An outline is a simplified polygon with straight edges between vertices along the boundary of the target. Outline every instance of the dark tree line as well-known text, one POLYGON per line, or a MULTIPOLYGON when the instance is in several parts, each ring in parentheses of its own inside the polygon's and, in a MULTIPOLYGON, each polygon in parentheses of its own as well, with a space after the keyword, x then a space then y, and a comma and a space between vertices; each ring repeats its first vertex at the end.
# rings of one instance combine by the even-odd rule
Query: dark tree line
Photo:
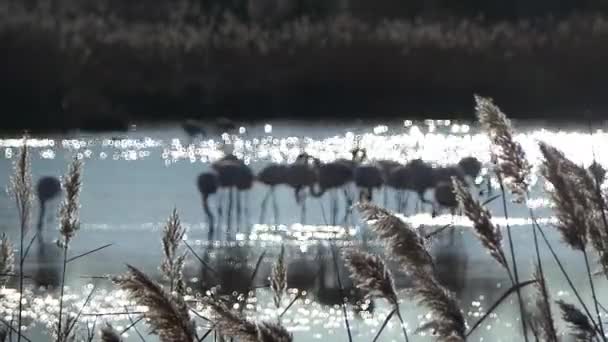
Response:
MULTIPOLYGON (((123 17, 128 20, 164 20, 178 8, 184 12, 198 15, 203 14, 211 17, 222 16, 226 13, 230 13, 243 21, 277 24, 282 21, 304 16, 315 19, 346 13, 372 21, 388 18, 392 19, 403 18, 456 16, 461 17, 477 17, 482 16, 488 20, 513 20, 552 16, 559 17, 581 12, 596 12, 608 14, 608 0, 460 0, 456 1, 452 0, 20 0, 27 2, 31 7, 38 3, 46 3, 67 11, 78 11, 111 13, 123 17)), ((0 0, 10 2, 15 0, 0 0)))

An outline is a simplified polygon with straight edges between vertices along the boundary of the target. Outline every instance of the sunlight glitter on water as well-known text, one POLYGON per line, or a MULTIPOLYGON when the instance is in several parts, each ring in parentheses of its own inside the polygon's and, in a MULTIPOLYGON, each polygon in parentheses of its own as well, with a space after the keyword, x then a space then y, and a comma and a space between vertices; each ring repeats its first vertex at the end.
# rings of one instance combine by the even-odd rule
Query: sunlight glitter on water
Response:
MULTIPOLYGON (((43 150, 40 157, 47 158, 55 157, 49 151, 60 147, 64 150, 83 153, 82 157, 86 159, 93 158, 106 159, 101 157, 101 153, 114 156, 113 160, 136 160, 150 157, 154 150, 161 150, 161 156, 169 165, 180 161, 201 162, 212 162, 222 157, 227 150, 251 162, 268 161, 283 163, 293 162, 298 154, 304 151, 324 161, 329 161, 339 158, 350 158, 350 150, 357 146, 367 149, 369 160, 389 159, 404 163, 412 159, 417 158, 443 165, 457 162, 461 158, 467 156, 475 156, 485 163, 489 162, 489 142, 485 134, 478 132, 478 128, 465 123, 450 122, 441 120, 427 120, 421 124, 406 122, 404 129, 382 125, 369 128, 368 132, 354 132, 350 131, 320 139, 292 136, 275 136, 270 125, 265 128, 266 136, 250 137, 246 129, 241 130, 242 134, 224 134, 223 138, 198 140, 189 145, 184 145, 181 139, 156 139, 151 137, 114 139, 110 138, 76 138, 56 140, 48 139, 28 139, 28 145, 43 150)), ((608 134, 601 130, 596 130, 591 134, 572 131, 537 129, 515 135, 515 140, 521 143, 529 159, 534 166, 538 165, 540 153, 536 143, 543 141, 563 150, 567 157, 578 163, 589 165, 595 156, 603 164, 608 163, 608 152, 598 147, 608 143, 608 134)), ((22 139, 0 139, 0 147, 4 148, 4 158, 11 159, 15 154, 13 150, 22 144, 22 139)))

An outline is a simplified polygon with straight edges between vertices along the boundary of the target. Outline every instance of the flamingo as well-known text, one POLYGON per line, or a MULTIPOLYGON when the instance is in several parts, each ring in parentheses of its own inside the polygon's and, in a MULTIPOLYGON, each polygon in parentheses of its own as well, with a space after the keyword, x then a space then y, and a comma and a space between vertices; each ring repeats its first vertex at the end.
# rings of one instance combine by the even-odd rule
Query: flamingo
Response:
POLYGON ((463 171, 464 175, 469 177, 474 180, 478 177, 479 173, 481 172, 482 164, 477 158, 471 156, 469 157, 465 157, 461 159, 458 163, 458 165, 461 169, 463 171))
MULTIPOLYGON (((432 202, 428 200, 424 196, 427 190, 431 188, 436 184, 433 170, 432 166, 420 159, 416 159, 407 163, 405 167, 409 168, 409 173, 410 179, 409 183, 410 189, 417 193, 419 201, 421 204, 428 203, 432 204, 432 202)), ((417 207, 418 209, 418 202, 417 207)))
POLYGON ((311 187, 311 194, 315 197, 321 197, 327 190, 331 191, 330 205, 332 214, 332 224, 336 225, 336 219, 338 208, 337 189, 343 188, 347 203, 345 213, 345 221, 349 213, 349 209, 352 204, 352 199, 348 190, 347 185, 354 181, 355 170, 360 163, 365 159, 366 153, 364 149, 356 148, 351 151, 352 158, 350 160, 341 158, 328 163, 321 163, 318 158, 313 158, 313 164, 316 170, 317 180, 316 184, 318 188, 311 187))
POLYGON ((382 187, 384 181, 381 170, 377 166, 373 165, 360 165, 355 168, 354 173, 354 180, 357 187, 360 188, 359 199, 361 201, 372 201, 373 197, 373 190, 382 187))
POLYGON ((39 246, 42 248, 44 243, 43 232, 44 218, 46 210, 46 206, 47 202, 56 198, 59 196, 62 190, 61 183, 59 179, 55 177, 51 176, 46 176, 39 179, 36 187, 36 191, 39 202, 40 208, 38 222, 37 226, 37 230, 39 246))
MULTIPOLYGON (((454 192, 453 183, 450 181, 441 181, 435 186, 435 190, 434 195, 435 201, 440 207, 449 209, 452 215, 454 215, 455 211, 458 207, 459 203, 454 192)), ((433 212, 433 216, 437 215, 436 214, 435 209, 433 212)))
POLYGON ((375 162, 382 174, 383 181, 385 186, 383 193, 384 193, 383 198, 384 207, 388 207, 388 185, 387 183, 391 173, 393 170, 403 165, 395 161, 391 160, 379 160, 375 162))
POLYGON ((256 177, 257 181, 268 186, 269 190, 262 201, 261 206, 260 218, 259 222, 264 223, 267 202, 270 197, 272 197, 274 213, 275 224, 278 224, 279 218, 278 207, 275 190, 277 185, 281 185, 286 183, 286 175, 288 171, 288 166, 274 163, 267 166, 260 171, 256 177))
MULTIPOLYGON (((229 198, 227 218, 227 230, 229 234, 231 230, 231 220, 233 201, 233 195, 235 188, 237 191, 237 215, 240 216, 240 193, 247 190, 251 189, 253 183, 254 177, 252 170, 243 162, 232 155, 228 155, 220 160, 213 163, 211 167, 218 174, 219 186, 228 190, 229 194, 229 198)), ((219 207, 221 217, 221 204, 219 207)), ((237 219, 240 220, 238 216, 237 219)))
POLYGON ((465 181, 466 175, 462 169, 458 166, 446 166, 442 167, 438 167, 433 170, 434 184, 438 184, 442 182, 452 182, 452 176, 463 182, 465 181))
POLYGON ((294 191, 294 195, 297 203, 301 206, 301 213, 300 222, 305 225, 306 217, 306 194, 302 192, 306 187, 312 188, 317 178, 317 175, 315 170, 309 163, 310 156, 306 153, 301 153, 296 159, 295 163, 288 166, 285 179, 287 185, 291 187, 294 191))
POLYGON ((45 248, 45 241, 43 234, 44 219, 47 203, 60 195, 62 190, 61 182, 58 178, 51 176, 46 176, 39 179, 36 186, 36 194, 38 198, 40 206, 39 216, 37 226, 38 254, 38 268, 34 275, 34 279, 37 285, 42 286, 46 286, 51 285, 56 287, 59 283, 59 258, 57 254, 52 252, 56 249, 50 249, 50 253, 45 248))
POLYGON ((206 128, 204 124, 198 120, 190 119, 186 120, 182 122, 181 126, 184 131, 188 136, 190 140, 190 144, 196 138, 200 136, 203 137, 208 135, 208 130, 215 134, 226 132, 230 132, 236 129, 236 124, 232 121, 226 118, 221 117, 216 119, 215 121, 206 128))
POLYGON ((407 206, 407 197, 404 199, 405 191, 409 190, 413 187, 410 185, 411 179, 411 168, 405 165, 400 165, 395 167, 390 170, 385 182, 386 186, 394 188, 396 192, 397 211, 400 212, 407 206))
POLYGON ((332 225, 336 225, 336 219, 338 207, 337 189, 342 188, 353 180, 353 168, 349 164, 342 161, 336 161, 328 163, 321 163, 318 158, 313 158, 317 176, 317 181, 311 189, 311 195, 318 198, 322 196, 326 191, 331 191, 330 207, 332 214, 332 225))
POLYGON ((374 164, 361 164, 367 161, 367 151, 363 148, 357 148, 352 151, 354 164, 353 171, 353 179, 355 184, 359 190, 359 200, 371 201, 373 196, 373 189, 382 187, 384 182, 381 170, 374 164))
POLYGON ((209 196, 216 194, 218 190, 219 186, 219 180, 218 175, 214 172, 204 172, 199 175, 197 179, 197 186, 200 193, 201 193, 202 199, 203 208, 207 216, 209 225, 208 237, 208 241, 213 240, 215 228, 214 223, 214 218, 212 213, 209 207, 208 202, 209 196))

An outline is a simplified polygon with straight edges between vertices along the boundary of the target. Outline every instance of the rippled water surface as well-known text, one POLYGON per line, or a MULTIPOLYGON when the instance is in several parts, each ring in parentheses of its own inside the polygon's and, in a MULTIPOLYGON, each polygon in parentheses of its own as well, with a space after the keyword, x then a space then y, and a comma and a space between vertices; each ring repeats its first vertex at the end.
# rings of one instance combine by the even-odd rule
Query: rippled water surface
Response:
MULTIPOLYGON (((207 242, 207 222, 195 181, 199 173, 210 170, 210 163, 231 152, 257 172, 269 163, 291 163, 304 151, 324 162, 351 157, 350 150, 356 147, 366 148, 369 161, 388 159, 403 163, 419 157, 437 166, 455 163, 464 157, 475 156, 487 166, 490 160, 488 138, 472 123, 427 120, 423 122, 397 121, 379 125, 369 123, 347 124, 311 124, 276 122, 242 127, 232 134, 212 134, 192 139, 179 126, 158 128, 134 127, 127 133, 34 137, 28 143, 33 149, 32 165, 34 181, 43 176, 61 176, 72 157, 84 159, 84 184, 81 199, 82 228, 73 242, 69 255, 75 256, 108 243, 112 246, 69 263, 67 298, 70 311, 77 312, 93 292, 81 316, 91 326, 110 320, 120 330, 139 318, 143 308, 134 308, 122 291, 117 291, 105 276, 124 272, 126 263, 139 267, 154 278, 159 279, 161 228, 173 208, 177 208, 183 224, 188 230, 186 242, 199 256, 206 255, 219 276, 210 276, 190 252, 185 270, 193 301, 210 286, 221 283, 223 292, 234 294, 235 302, 243 306, 241 292, 246 292, 255 264, 265 251, 260 268, 253 282, 255 296, 249 296, 245 305, 251 317, 274 320, 281 310, 277 310, 267 289, 269 270, 282 244, 286 246, 290 293, 293 298, 298 289, 306 294, 285 313, 283 323, 295 336, 295 341, 347 340, 341 308, 338 281, 349 291, 348 313, 355 341, 371 341, 391 308, 382 300, 366 303, 352 293, 348 273, 339 261, 339 274, 331 256, 331 247, 359 246, 382 252, 381 246, 366 234, 366 228, 356 213, 348 214, 341 192, 337 220, 332 224, 328 195, 319 199, 307 196, 304 218, 291 188, 277 188, 278 218, 270 203, 262 223, 259 207, 269 188, 257 182, 242 198, 241 215, 234 215, 228 224, 225 213, 218 228, 223 233, 229 228, 238 232, 231 241, 207 242)), ((470 326, 509 286, 509 280, 470 232, 471 223, 465 218, 445 211, 433 218, 429 209, 417 211, 413 193, 402 216, 416 227, 434 229, 452 223, 455 229, 442 232, 431 245, 441 280, 459 297, 470 326)), ((605 166, 608 161, 608 136, 599 125, 590 130, 569 125, 550 127, 535 123, 516 122, 518 133, 515 138, 522 144, 534 170, 532 199, 528 203, 545 226, 554 219, 543 191, 544 181, 537 177, 539 160, 538 141, 545 141, 557 147, 577 163, 588 165, 595 159, 605 166)), ((41 340, 57 314, 57 294, 53 288, 58 285, 60 250, 52 243, 58 234, 56 212, 60 201, 54 200, 45 214, 45 257, 33 252, 24 267, 28 275, 27 334, 34 340, 41 340)), ((518 340, 519 324, 514 297, 499 308, 474 335, 470 340, 503 341, 518 340)), ((533 247, 527 206, 510 204, 508 209, 522 279, 531 279, 533 247)), ((416 305, 407 292, 409 279, 394 266, 396 280, 402 299, 401 309, 412 341, 426 341, 430 337, 413 333, 419 325, 430 318, 427 309, 416 305)), ((564 247, 555 231, 548 227, 549 237, 584 296, 589 296, 581 255, 564 247)), ((542 248, 552 297, 576 302, 547 250, 542 248)), ((17 139, 0 139, 0 175, 7 183, 21 141, 17 139)), ((0 196, 0 225, 16 242, 18 225, 14 203, 5 193, 0 196)), ((4 289, 5 300, 0 303, 0 316, 9 322, 15 313, 18 297, 11 289, 4 289)), ((376 191, 374 201, 395 210, 395 191, 376 191)), ((379 340, 403 341, 398 321, 393 320, 379 340)), ((125 334, 129 341, 141 341, 138 332, 146 336, 148 329, 141 321, 125 334)), ((506 226, 500 200, 489 203, 496 223, 506 226)), ((218 205, 227 201, 228 195, 216 194, 209 199, 214 213, 218 205)), ((598 276, 600 300, 607 299, 605 281, 598 276)), ((201 320, 199 325, 204 333, 208 324, 201 320)))

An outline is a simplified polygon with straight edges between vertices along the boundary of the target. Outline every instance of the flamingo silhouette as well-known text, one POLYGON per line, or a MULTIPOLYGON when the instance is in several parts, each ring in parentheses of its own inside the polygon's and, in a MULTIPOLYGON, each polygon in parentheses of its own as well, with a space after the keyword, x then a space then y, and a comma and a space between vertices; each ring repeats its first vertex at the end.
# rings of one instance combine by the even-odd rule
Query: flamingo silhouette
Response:
POLYGON ((44 244, 43 228, 47 202, 54 199, 59 196, 62 190, 61 183, 59 179, 55 177, 51 176, 46 176, 39 179, 36 188, 36 192, 39 202, 40 208, 39 212, 39 216, 37 226, 37 237, 39 244, 40 248, 43 248, 44 244))
POLYGON ((202 199, 203 209, 207 217, 209 226, 208 235, 208 242, 214 239, 215 226, 215 222, 213 214, 209 207, 208 199, 212 195, 216 194, 218 190, 219 186, 219 180, 218 175, 214 172, 204 172, 199 175, 197 179, 197 187, 201 195, 202 199))
POLYGON ((197 120, 192 119, 188 119, 181 123, 182 128, 189 138, 191 143, 198 137, 204 137, 208 135, 208 133, 219 134, 226 132, 230 132, 236 129, 236 124, 232 121, 226 118, 221 117, 217 119, 206 127, 203 123, 197 120))
POLYGON ((270 188, 264 197, 261 204, 261 209, 259 222, 264 224, 267 203, 270 197, 272 198, 273 204, 275 225, 279 223, 279 211, 275 191, 277 186, 281 185, 286 183, 286 178, 288 171, 288 166, 274 163, 263 168, 258 174, 256 178, 258 182, 266 185, 270 188))
POLYGON ((301 209, 300 223, 305 224, 306 220, 306 195, 303 191, 306 187, 311 188, 314 184, 317 178, 316 170, 309 164, 310 156, 306 153, 302 153, 297 157, 295 162, 288 166, 285 179, 287 185, 293 189, 295 198, 301 209))
POLYGON ((434 184, 436 185, 442 182, 447 182, 451 183, 453 176, 462 182, 466 181, 465 180, 466 176, 462 169, 458 166, 444 166, 438 167, 433 169, 434 184))
MULTIPOLYGON (((353 180, 353 169, 351 165, 342 161, 336 161, 322 164, 318 158, 314 158, 314 164, 317 174, 317 180, 311 190, 311 195, 314 197, 320 198, 325 192, 330 191, 330 210, 332 217, 331 224, 335 226, 338 209, 338 197, 337 190, 344 187, 353 180)), ((348 202, 348 196, 345 192, 345 194, 348 202)))
POLYGON ((44 220, 47 203, 60 195, 62 190, 61 183, 58 178, 51 176, 46 176, 39 179, 36 186, 36 194, 38 198, 40 206, 37 227, 38 253, 37 257, 38 261, 38 268, 34 275, 34 280, 38 286, 46 286, 51 285, 56 287, 59 283, 59 257, 51 248, 50 252, 45 248, 46 242, 44 238, 44 220))
POLYGON ((436 183, 434 170, 433 170, 432 166, 420 159, 414 159, 406 164, 405 168, 409 168, 409 175, 410 179, 409 183, 410 189, 414 191, 418 196, 419 201, 416 205, 417 211, 419 211, 418 203, 421 203, 420 209, 424 203, 431 204, 433 203, 424 197, 427 190, 433 187, 436 183))
MULTIPOLYGON (((244 191, 250 190, 253 184, 254 176, 252 170, 243 162, 232 155, 228 155, 222 159, 213 163, 211 166, 218 173, 219 187, 228 190, 229 198, 227 214, 227 233, 230 234, 231 230, 233 203, 234 190, 237 190, 237 223, 240 223, 241 210, 241 205, 240 194, 244 191)), ((221 216, 222 204, 218 208, 221 216)))
POLYGON ((365 150, 358 148, 351 150, 352 160, 341 158, 331 162, 325 163, 321 163, 318 158, 312 158, 316 173, 316 182, 311 188, 311 195, 318 198, 322 196, 325 192, 330 191, 330 210, 332 214, 332 225, 336 225, 336 220, 338 209, 338 189, 343 189, 344 195, 346 199, 345 222, 349 214, 349 209, 352 204, 352 199, 347 186, 354 181, 355 169, 365 157, 365 150))
POLYGON ((473 180, 478 177, 479 173, 481 172, 482 164, 477 158, 471 156, 469 157, 465 157, 461 159, 458 163, 458 165, 461 169, 463 171, 464 175, 469 177, 473 180))
MULTIPOLYGON (((359 193, 359 201, 371 201, 373 198, 373 190, 382 187, 384 180, 381 169, 374 164, 365 164, 363 165, 356 165, 353 172, 353 176, 355 184, 360 190, 359 193)), ((366 149, 358 149, 361 153, 358 160, 361 164, 367 160, 367 153, 366 149)), ((352 157, 356 158, 356 154, 352 157)))
POLYGON ((375 163, 381 171, 382 176, 384 185, 383 194, 383 203, 384 207, 388 207, 388 190, 389 186, 388 183, 390 176, 391 172, 395 169, 402 166, 401 164, 395 161, 391 160, 377 160, 375 163))
MULTIPOLYGON (((455 211, 458 207, 459 203, 454 192, 453 183, 450 181, 441 181, 435 186, 434 197, 436 202, 440 208, 448 208, 453 216, 455 211)), ((433 209, 433 216, 436 216, 436 211, 433 209)))
MULTIPOLYGON (((411 168, 405 165, 398 165, 390 170, 385 182, 386 186, 393 188, 396 192, 396 208, 397 212, 403 212, 407 205, 407 195, 406 191, 412 189, 411 183, 411 168)), ((387 202, 386 198, 384 202, 387 202)))

